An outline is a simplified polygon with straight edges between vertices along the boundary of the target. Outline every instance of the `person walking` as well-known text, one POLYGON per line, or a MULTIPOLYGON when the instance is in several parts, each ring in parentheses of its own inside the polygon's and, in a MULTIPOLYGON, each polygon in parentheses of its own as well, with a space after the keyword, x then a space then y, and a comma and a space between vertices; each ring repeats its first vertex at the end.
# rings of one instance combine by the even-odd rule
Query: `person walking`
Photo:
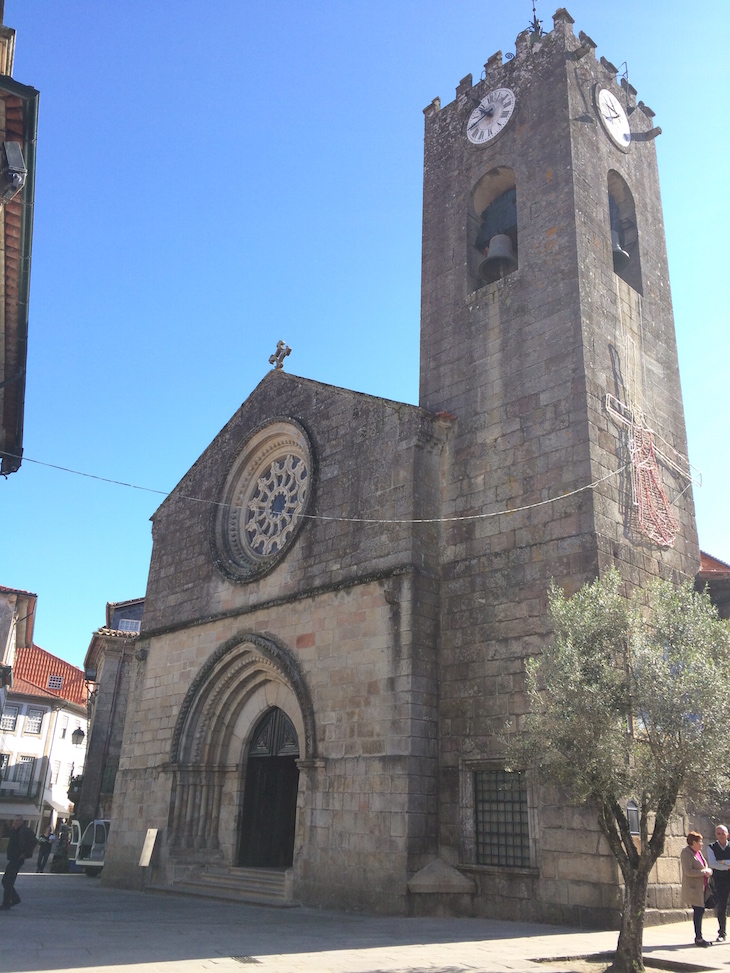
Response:
POLYGON ((39 848, 37 859, 36 873, 43 873, 46 864, 55 844, 55 837, 49 825, 38 840, 39 848))
POLYGON ((706 891, 708 880, 712 875, 712 871, 709 867, 702 853, 703 837, 698 832, 690 831, 687 836, 687 846, 681 851, 680 858, 682 873, 682 885, 681 892, 683 901, 693 908, 693 918, 695 934, 695 945, 705 947, 712 945, 702 937, 702 923, 705 907, 706 891))
POLYGON ((716 840, 709 845, 707 851, 708 864, 712 871, 716 902, 716 909, 719 929, 716 942, 721 943, 726 941, 726 921, 728 898, 730 894, 730 843, 728 839, 729 832, 727 827, 723 825, 718 825, 715 830, 716 840))
POLYGON ((7 851, 8 864, 5 869, 2 880, 2 884, 4 892, 2 904, 0 909, 6 910, 20 903, 21 899, 14 888, 17 875, 26 859, 31 856, 35 847, 37 840, 32 830, 24 824, 22 816, 16 815, 13 820, 10 836, 8 840, 7 851))

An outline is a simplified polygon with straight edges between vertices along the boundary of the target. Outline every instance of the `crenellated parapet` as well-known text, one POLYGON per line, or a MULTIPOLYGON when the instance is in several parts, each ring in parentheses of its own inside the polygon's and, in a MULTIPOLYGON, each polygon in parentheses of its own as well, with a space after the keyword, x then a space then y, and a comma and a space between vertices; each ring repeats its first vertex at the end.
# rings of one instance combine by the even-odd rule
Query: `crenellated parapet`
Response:
MULTIPOLYGON (((632 131, 642 142, 655 137, 661 130, 653 127, 654 113, 643 101, 636 101, 637 91, 629 81, 627 70, 622 70, 604 56, 596 57, 597 43, 581 29, 576 35, 574 28, 575 20, 565 8, 561 7, 553 14, 553 31, 543 33, 528 29, 521 31, 515 39, 515 53, 506 55, 499 49, 487 59, 480 77, 475 83, 470 73, 461 79, 456 88, 454 101, 442 107, 449 108, 453 105, 464 107, 478 99, 488 90, 502 85, 509 86, 518 79, 524 82, 532 74, 540 74, 540 61, 558 57, 587 71, 598 81, 609 84, 621 98, 628 116, 632 116, 637 107, 650 124, 644 124, 639 115, 632 123, 632 131)), ((434 119, 442 109, 441 100, 438 96, 423 110, 428 121, 434 119)))

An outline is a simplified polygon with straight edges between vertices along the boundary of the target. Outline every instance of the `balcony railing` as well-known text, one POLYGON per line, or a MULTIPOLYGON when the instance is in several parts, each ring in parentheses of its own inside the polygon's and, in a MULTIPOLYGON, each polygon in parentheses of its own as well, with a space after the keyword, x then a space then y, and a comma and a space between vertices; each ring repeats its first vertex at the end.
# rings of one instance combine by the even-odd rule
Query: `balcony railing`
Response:
POLYGON ((16 801, 21 800, 30 800, 36 803, 38 802, 42 788, 42 783, 38 781, 22 782, 5 781, 0 786, 0 802, 16 801))

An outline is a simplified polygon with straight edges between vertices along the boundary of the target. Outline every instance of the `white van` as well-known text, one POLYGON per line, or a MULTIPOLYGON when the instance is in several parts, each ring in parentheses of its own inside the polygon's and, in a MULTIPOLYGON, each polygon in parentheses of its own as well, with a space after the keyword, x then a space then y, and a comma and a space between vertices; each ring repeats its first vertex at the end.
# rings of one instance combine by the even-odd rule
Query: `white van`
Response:
POLYGON ((70 823, 71 832, 69 837, 68 856, 69 862, 75 861, 77 849, 81 838, 81 831, 80 822, 74 818, 70 823))
MULTIPOLYGON (((89 877, 98 876, 101 872, 104 864, 106 845, 108 838, 110 826, 110 821, 106 819, 96 819, 88 825, 78 841, 75 856, 75 862, 77 869, 84 870, 89 877)), ((79 823, 73 821, 72 826, 79 823)))

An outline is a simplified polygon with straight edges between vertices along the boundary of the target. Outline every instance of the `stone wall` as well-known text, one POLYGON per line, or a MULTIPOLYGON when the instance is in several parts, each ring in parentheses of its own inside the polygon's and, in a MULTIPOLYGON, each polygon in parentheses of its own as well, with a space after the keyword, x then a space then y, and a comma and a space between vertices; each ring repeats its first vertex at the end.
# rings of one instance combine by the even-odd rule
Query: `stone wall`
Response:
MULTIPOLYGON (((442 556, 440 670, 440 857, 479 876, 481 906, 487 913, 577 921, 604 921, 616 907, 617 872, 588 815, 571 812, 556 833, 552 815, 566 816, 563 802, 535 796, 531 824, 538 841, 530 851, 535 873, 515 881, 478 868, 465 842, 463 796, 474 767, 495 765, 504 752, 504 738, 525 713, 524 660, 539 653, 548 635, 547 590, 552 579, 571 593, 614 564, 623 572, 628 588, 646 585, 653 577, 692 578, 700 563, 691 493, 662 471, 681 526, 673 549, 659 546, 638 533, 631 503, 626 437, 604 409, 606 392, 639 403, 656 430, 680 453, 686 449, 654 142, 650 137, 636 139, 626 154, 613 144, 599 124, 595 99, 601 86, 636 105, 635 93, 618 85, 615 69, 575 35, 569 14, 557 12, 553 31, 532 48, 527 34, 518 36, 516 58, 503 64, 501 54, 488 60, 483 81, 461 80, 452 104, 426 108, 420 405, 454 414, 443 493, 443 517, 464 519, 445 524, 442 556), (514 173, 517 210, 517 270, 480 287, 474 272, 473 233, 486 181, 514 173), (616 172, 633 193, 641 243, 640 270, 633 278, 641 294, 616 276, 612 258, 608 195, 609 172, 616 172), (500 86, 514 91, 516 104, 512 119, 492 142, 475 146, 466 137, 467 120, 481 98, 500 86), (587 842, 590 846, 576 855, 561 854, 587 842), (635 348, 635 362, 627 362, 627 346, 635 348)), ((639 108, 630 115, 635 134, 652 129, 650 115, 639 108)))
MULTIPOLYGON (((114 787, 114 770, 118 765, 122 744, 125 720, 129 709, 130 683, 134 669, 134 641, 122 638, 96 636, 104 648, 98 648, 96 660, 97 671, 88 732, 87 750, 81 794, 76 807, 76 816, 85 824, 97 817, 108 818, 111 811, 111 800, 114 787)), ((134 701, 130 710, 131 719, 136 718, 134 701)))
POLYGON ((301 757, 295 864, 295 892, 302 901, 389 912, 405 911, 406 877, 436 856, 438 562, 437 526, 413 529, 410 520, 431 515, 439 497, 439 473, 446 426, 416 409, 326 387, 278 373, 267 377, 154 517, 154 546, 140 647, 133 720, 128 722, 114 805, 114 835, 103 877, 110 884, 129 884, 147 827, 161 829, 151 880, 170 885, 179 857, 229 864, 237 862, 237 834, 245 781, 245 754, 257 715, 273 704, 285 710, 298 730, 301 757), (211 556, 211 515, 202 504, 186 504, 185 497, 217 499, 228 468, 250 433, 272 416, 286 416, 306 426, 314 445, 316 478, 315 519, 305 523, 294 546, 274 572, 248 584, 237 584, 220 575, 211 556), (175 733, 195 681, 211 659, 249 638, 271 643, 300 675, 314 716, 314 731, 308 740, 301 705, 282 671, 271 671, 240 708, 225 715, 230 733, 213 769, 221 789, 216 834, 202 826, 184 848, 168 846, 175 813, 175 784, 187 771, 175 762, 175 733), (366 524, 326 518, 376 517, 405 523, 366 524))
MULTIPOLYGON (((553 579, 571 593, 614 564, 624 572, 628 591, 657 577, 693 577, 699 562, 691 490, 666 480, 680 526, 674 548, 654 544, 638 531, 630 497, 626 432, 605 409, 606 393, 634 404, 675 451, 686 451, 651 115, 584 35, 575 36, 570 16, 561 8, 551 33, 537 40, 519 35, 515 59, 489 58, 482 81, 463 78, 452 104, 426 108, 420 409, 275 372, 268 374, 158 510, 140 648, 149 652, 136 673, 134 720, 127 723, 114 809, 115 831, 104 880, 130 884, 147 826, 161 829, 154 880, 170 885, 176 859, 235 864, 247 746, 256 721, 267 707, 280 706, 297 729, 301 755, 294 868, 295 893, 306 904, 398 912, 432 908, 513 918, 605 925, 615 920, 620 886, 615 866, 589 811, 567 807, 561 795, 532 781, 529 786, 529 863, 511 869, 479 863, 475 850, 474 773, 503 765, 504 740, 526 713, 524 659, 539 654, 548 637, 547 590, 553 579), (311 445, 310 503, 290 550, 250 580, 233 581, 216 560, 216 515, 229 474, 254 435, 273 422, 293 423, 311 445), (473 242, 488 188, 515 179, 517 268, 492 284, 481 282, 473 242), (638 243, 626 281, 613 272, 608 184, 628 187, 638 243), (485 93, 501 86, 515 91, 515 114, 496 139, 476 146, 465 138, 467 119, 485 93), (599 121, 595 98, 604 86, 629 104, 635 139, 627 153, 612 143, 599 121), (206 808, 215 809, 215 827, 205 820, 206 808)), ((657 866, 655 899, 675 901, 671 864, 657 866)))

